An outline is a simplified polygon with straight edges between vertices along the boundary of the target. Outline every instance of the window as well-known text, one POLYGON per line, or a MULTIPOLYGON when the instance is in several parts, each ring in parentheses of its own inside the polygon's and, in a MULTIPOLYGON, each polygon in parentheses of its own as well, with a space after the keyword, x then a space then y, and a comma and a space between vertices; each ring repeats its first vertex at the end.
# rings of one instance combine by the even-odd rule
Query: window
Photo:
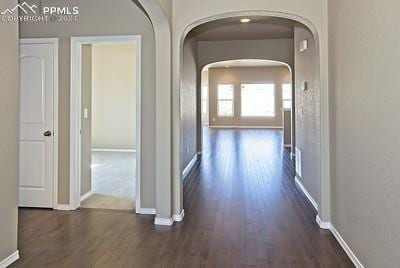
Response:
POLYGON ((218 87, 218 93, 217 91, 218 97, 218 105, 217 103, 218 116, 223 117, 229 117, 233 116, 233 107, 234 93, 234 89, 233 85, 229 84, 219 84, 218 87))
POLYGON ((241 115, 245 117, 246 116, 268 116, 272 117, 275 116, 275 84, 241 84, 241 115))
POLYGON ((282 104, 283 109, 291 109, 292 107, 292 85, 290 84, 282 84, 282 98, 283 104, 282 104))

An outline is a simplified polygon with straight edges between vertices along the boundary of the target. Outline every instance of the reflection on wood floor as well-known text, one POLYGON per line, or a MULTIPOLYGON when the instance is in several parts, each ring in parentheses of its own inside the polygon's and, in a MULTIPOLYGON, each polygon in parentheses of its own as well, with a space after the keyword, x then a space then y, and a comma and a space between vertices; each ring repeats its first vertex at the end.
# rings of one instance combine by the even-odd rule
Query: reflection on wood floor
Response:
POLYGON ((129 212, 86 209, 70 212, 30 209, 20 209, 19 222, 19 248, 22 258, 12 266, 14 267, 212 267, 353 267, 351 262, 332 235, 328 231, 320 230, 315 222, 316 213, 301 191, 295 186, 293 162, 289 159, 289 152, 282 147, 282 133, 278 130, 204 130, 204 149, 202 158, 184 184, 184 205, 186 216, 183 222, 170 227, 153 225, 153 216, 140 216, 129 212))

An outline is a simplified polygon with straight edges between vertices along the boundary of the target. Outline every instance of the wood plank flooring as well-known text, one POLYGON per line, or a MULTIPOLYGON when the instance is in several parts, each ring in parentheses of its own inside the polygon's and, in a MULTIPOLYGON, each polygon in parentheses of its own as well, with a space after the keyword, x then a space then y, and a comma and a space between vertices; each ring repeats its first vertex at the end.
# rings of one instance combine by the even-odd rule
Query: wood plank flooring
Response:
POLYGON ((74 212, 69 212, 35 209, 19 209, 19 247, 21 258, 11 267, 194 267, 354 267, 335 239, 328 231, 320 230, 315 222, 316 213, 305 197, 294 184, 294 167, 288 152, 282 146, 282 133, 278 130, 204 130, 204 148, 202 158, 184 183, 184 205, 186 216, 183 222, 170 227, 153 225, 153 216, 139 216, 130 212, 92 209, 80 209, 74 212))

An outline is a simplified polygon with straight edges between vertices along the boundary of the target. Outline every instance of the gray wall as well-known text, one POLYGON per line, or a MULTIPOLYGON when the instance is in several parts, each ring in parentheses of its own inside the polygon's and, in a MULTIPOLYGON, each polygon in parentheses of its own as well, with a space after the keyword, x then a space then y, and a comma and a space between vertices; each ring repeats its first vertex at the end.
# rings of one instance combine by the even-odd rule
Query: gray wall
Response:
MULTIPOLYGON (((18 176, 18 151, 19 129, 19 66, 18 51, 19 47, 18 40, 18 23, 0 22, 0 40, 1 45, 0 54, 0 79, 1 83, 0 96, 0 163, 0 256, 0 261, 9 256, 17 250, 17 228, 18 176)), ((5 0, 0 2, 0 11, 12 7, 16 5, 16 1, 12 0, 5 0)))
POLYGON ((282 89, 281 85, 285 83, 291 83, 291 73, 287 67, 233 67, 229 68, 209 68, 209 126, 259 126, 282 127, 283 125, 282 114, 282 89), (241 117, 241 83, 275 83, 275 117, 241 117), (217 110, 217 90, 218 84, 234 84, 234 117, 218 117, 217 110))
POLYGON ((284 128, 283 135, 283 144, 286 146, 292 145, 291 137, 292 131, 292 111, 289 109, 284 109, 283 114, 283 130, 284 128))
POLYGON ((227 60, 238 59, 262 59, 279 61, 287 63, 292 67, 293 65, 293 39, 269 39, 265 40, 245 40, 223 41, 200 41, 198 44, 198 66, 201 68, 210 63, 227 60))
POLYGON ((197 129, 197 96, 198 98, 197 89, 197 74, 198 74, 196 65, 197 63, 197 42, 194 38, 190 38, 185 41, 183 49, 183 68, 181 90, 180 92, 181 106, 181 171, 186 167, 197 152, 197 138, 198 134, 197 129))
POLYGON ((87 193, 92 190, 91 179, 91 169, 92 141, 91 137, 92 131, 92 119, 91 121, 92 108, 92 45, 82 45, 82 84, 81 88, 82 92, 81 99, 82 108, 81 115, 82 132, 81 137, 81 196, 87 193), (88 109, 88 118, 84 118, 84 108, 88 109))
MULTIPOLYGON (((142 152, 142 162, 141 205, 145 208, 155 208, 155 106, 155 44, 153 27, 146 15, 135 3, 129 0, 123 0, 116 2, 104 0, 87 0, 83 1, 77 0, 45 0, 50 2, 52 6, 59 4, 64 5, 78 6, 80 10, 78 22, 72 23, 21 23, 20 32, 22 37, 60 37, 59 66, 59 140, 59 203, 65 204, 69 202, 69 113, 70 69, 70 36, 103 35, 115 35, 138 34, 142 35, 142 152), (100 7, 93 10, 95 6, 100 7)), ((27 2, 36 2, 31 0, 27 2)))
POLYGON ((335 104, 332 109, 335 115, 334 144, 335 156, 334 175, 332 183, 332 222, 347 243, 366 267, 399 267, 400 231, 400 113, 398 107, 400 96, 398 81, 400 66, 400 37, 399 32, 400 18, 399 14, 400 4, 399 0, 369 1, 353 0, 355 1, 335 0, 329 2, 330 60, 330 89, 335 94, 335 104))
POLYGON ((311 195, 316 202, 320 204, 320 138, 320 90, 319 85, 316 79, 316 52, 315 43, 311 32, 303 26, 299 24, 295 25, 294 38, 295 78, 295 100, 296 146, 302 153, 302 175, 301 182, 311 195), (301 52, 299 50, 301 40, 308 40, 308 50, 301 52), (306 81, 308 85, 308 89, 304 92, 300 88, 301 81, 306 81))

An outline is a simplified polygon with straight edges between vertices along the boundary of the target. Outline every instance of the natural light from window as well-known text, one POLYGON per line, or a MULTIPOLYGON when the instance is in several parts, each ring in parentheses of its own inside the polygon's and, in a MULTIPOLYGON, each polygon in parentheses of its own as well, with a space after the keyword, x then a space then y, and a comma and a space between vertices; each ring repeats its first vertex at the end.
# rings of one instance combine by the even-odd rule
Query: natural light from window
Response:
POLYGON ((241 84, 241 115, 244 117, 257 117, 261 116, 267 117, 271 117, 275 116, 275 84, 241 84))
POLYGON ((234 90, 234 86, 231 84, 219 84, 218 87, 218 93, 217 91, 218 97, 218 106, 217 108, 218 112, 218 116, 223 117, 229 117, 233 116, 233 110, 234 90))

